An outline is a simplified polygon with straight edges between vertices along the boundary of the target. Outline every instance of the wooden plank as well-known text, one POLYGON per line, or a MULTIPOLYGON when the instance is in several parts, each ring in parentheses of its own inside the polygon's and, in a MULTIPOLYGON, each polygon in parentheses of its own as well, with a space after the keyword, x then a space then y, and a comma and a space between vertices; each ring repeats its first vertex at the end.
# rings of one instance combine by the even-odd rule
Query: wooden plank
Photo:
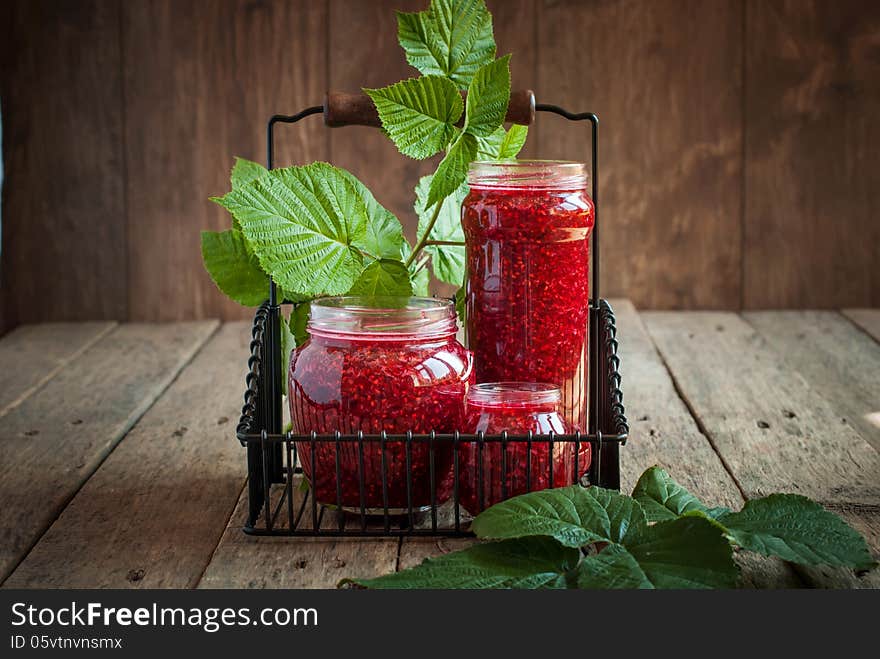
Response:
MULTIPOLYGON (((205 588, 335 588, 340 580, 347 577, 367 578, 393 572, 397 564, 399 540, 395 538, 334 539, 326 538, 256 537, 243 534, 242 529, 247 517, 247 493, 245 489, 198 587, 205 588)), ((332 524, 331 515, 325 515, 322 528, 332 524)), ((306 511, 304 528, 309 526, 310 511, 306 511)), ((296 487, 297 503, 302 497, 296 487)), ((296 502, 293 509, 299 509, 296 502)))
POLYGON ((880 24, 880 4, 848 0, 748 0, 746 16, 746 87, 744 96, 747 125, 745 137, 746 174, 745 178, 744 307, 770 309, 784 307, 829 308, 880 305, 880 268, 876 268, 880 230, 875 214, 880 197, 880 134, 874 118, 880 114, 880 62, 874 53, 880 24))
POLYGON ((94 0, 64 4, 49 0, 16 0, 5 7, 2 21, 8 33, 0 47, 0 95, 2 99, 4 161, 2 255, 4 322, 11 327, 21 323, 54 320, 124 319, 127 307, 124 210, 119 20, 119 3, 94 0))
POLYGON ((786 367, 801 374, 813 388, 827 400, 840 418, 855 428, 875 449, 880 450, 880 344, 835 312, 825 311, 792 311, 788 312, 755 312, 744 314, 745 319, 756 328, 767 342, 784 360, 786 367))
POLYGON ((854 323, 880 343, 880 309, 845 309, 841 312, 854 323))
MULTIPOLYGON (((265 163, 266 122, 273 113, 289 114, 322 101, 326 79, 326 6, 324 2, 293 3, 284 1, 218 0, 187 2, 154 0, 122 3, 126 126, 125 147, 127 172, 129 290, 133 300, 131 320, 174 320, 211 317, 249 319, 253 313, 226 299, 211 282, 198 257, 200 229, 221 230, 231 227, 229 214, 207 199, 228 190, 229 172, 235 155, 265 163)), ((326 134, 318 117, 312 117, 299 126, 279 126, 275 158, 279 166, 328 158, 326 134)))
POLYGON ((244 451, 233 435, 243 386, 244 364, 249 353, 250 323, 230 323, 213 336, 86 483, 7 581, 5 587, 35 588, 194 588, 207 564, 235 506, 244 481, 244 451))
MULTIPOLYGON (((742 132, 742 5, 740 1, 704 2, 697 0, 635 0, 624 2, 583 2, 579 0, 540 0, 538 7, 538 101, 561 104, 572 111, 592 110, 602 118, 599 217, 602 229, 603 295, 630 297, 638 308, 738 308, 740 304, 742 132)), ((583 160, 589 157, 588 126, 541 115, 539 157, 583 160)))
POLYGON ((217 327, 215 320, 168 325, 124 325, 111 332, 61 371, 39 391, 4 416, 0 430, 0 493, 4 505, 0 511, 0 580, 5 579, 58 515, 71 498, 132 426, 151 405, 217 327))
MULTIPOLYGON (((738 510, 743 504, 742 495, 708 440, 702 433, 679 396, 667 371, 651 342, 631 302, 617 299, 613 304, 617 319, 623 386, 632 435, 621 452, 622 492, 631 492, 640 473, 652 465, 660 465, 686 487, 711 505, 724 505, 738 510)), ((744 585, 752 587, 798 587, 803 583, 783 562, 741 552, 738 557, 744 585)), ((405 540, 401 549, 400 568, 416 565, 424 558, 460 548, 463 541, 449 541, 405 540)))
MULTIPOLYGON (((754 498, 781 491, 806 495, 832 508, 846 509, 849 522, 873 528, 876 518, 860 516, 859 510, 875 508, 880 502, 880 455, 847 423, 842 423, 830 403, 809 386, 801 375, 788 370, 763 338, 741 318, 731 313, 696 312, 688 313, 652 312, 641 315, 686 401, 746 497, 754 498)), ((845 586, 851 581, 834 579, 834 572, 828 571, 829 582, 818 581, 823 573, 802 571, 818 585, 845 586)), ((876 570, 857 582, 868 587, 877 582, 876 570)), ((873 551, 880 556, 880 544, 876 535, 868 535, 873 551)))
POLYGON ((113 328, 116 323, 108 322, 45 324, 21 326, 0 340, 0 417, 17 405, 49 380, 65 366, 113 328))

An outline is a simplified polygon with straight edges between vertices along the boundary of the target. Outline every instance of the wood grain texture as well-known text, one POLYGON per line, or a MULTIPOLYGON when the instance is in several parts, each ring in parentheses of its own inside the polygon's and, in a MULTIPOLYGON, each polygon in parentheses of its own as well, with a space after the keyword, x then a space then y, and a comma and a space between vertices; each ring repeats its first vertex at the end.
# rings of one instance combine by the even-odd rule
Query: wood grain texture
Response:
POLYGON ((194 588, 206 566, 237 501, 244 482, 243 450, 233 436, 241 395, 243 366, 249 353, 250 324, 230 322, 214 335, 90 478, 7 581, 5 587, 38 588, 194 588))
POLYGON ((20 403, 49 380, 67 364, 116 326, 111 321, 90 323, 52 323, 23 326, 4 336, 0 344, 0 417, 20 403))
POLYGON ((60 3, 49 0, 16 0, 4 6, 3 30, 9 31, 0 46, 0 99, 2 103, 4 172, 1 271, 5 326, 50 320, 124 319, 128 310, 125 280, 125 241, 121 97, 119 19, 119 1, 86 0, 76 3, 60 3))
MULTIPOLYGON (((198 588, 306 588, 333 589, 343 579, 349 577, 370 578, 396 571, 399 541, 395 538, 333 539, 325 538, 256 537, 243 534, 242 529, 247 517, 247 491, 242 495, 198 588)), ((302 495, 297 487, 294 509, 298 510, 302 495)), ((305 511, 303 529, 310 526, 310 511, 305 511)), ((324 515, 322 527, 332 524, 331 515, 324 515)))
MULTIPOLYGON (((742 199, 742 7, 740 1, 704 2, 697 0, 627 0, 619 2, 583 2, 579 0, 540 0, 537 8, 539 25, 537 92, 538 102, 560 104, 574 111, 594 111, 601 118, 598 216, 602 234, 603 296, 627 296, 640 308, 738 308, 740 303, 740 242, 742 199)), ((589 157, 588 126, 539 115, 539 157, 583 160, 589 157)))
POLYGON ((746 192, 744 256, 744 304, 746 308, 873 306, 880 304, 880 225, 877 221, 880 184, 880 128, 875 120, 880 110, 880 4, 851 0, 748 0, 746 19, 746 140, 746 192))
POLYGON ((843 419, 877 450, 880 451, 880 344, 837 313, 828 311, 790 311, 786 312, 751 312, 744 315, 745 319, 756 328, 767 342, 783 359, 787 369, 802 375, 810 385, 830 403, 837 417, 843 419))
MULTIPOLYGON (((224 0, 199 1, 148 0, 123 3, 123 26, 127 164, 129 289, 132 299, 131 319, 172 320, 195 317, 250 318, 253 312, 226 299, 213 285, 201 263, 199 231, 231 227, 228 213, 207 199, 229 189, 229 173, 235 155, 265 162, 266 121, 274 113, 294 113, 307 106, 321 103, 326 81, 326 8, 323 2, 224 0)), ((327 158, 326 135, 319 118, 298 126, 278 127, 276 159, 279 164, 303 163, 327 158)))
POLYGON ((849 319, 877 341, 880 342, 880 309, 846 309, 841 312, 849 319))
POLYGON ((125 325, 116 329, 70 363, 41 389, 5 415, 0 430, 0 498, 5 503, 0 510, 0 581, 6 577, 125 434, 150 406, 216 328, 216 322, 203 321, 168 325, 125 325))
MULTIPOLYGON (((811 388, 800 374, 788 370, 763 337, 736 314, 703 312, 681 313, 655 312, 641 314, 677 385, 733 477, 748 499, 782 491, 806 495, 835 510, 847 510, 846 519, 856 527, 875 528, 876 520, 873 514, 862 516, 860 510, 874 511, 880 502, 880 456, 847 422, 842 422, 832 405, 811 388)), ((853 585, 855 577, 844 572, 830 570, 814 571, 802 570, 803 576, 817 584, 836 587, 853 585)), ((877 583, 876 569, 854 582, 869 587, 877 583)), ((880 551, 877 534, 867 534, 875 555, 880 551)))
MULTIPOLYGON (((679 482, 709 505, 722 505, 737 510, 745 503, 742 495, 706 436, 702 433, 676 390, 673 382, 634 307, 628 300, 613 300, 612 304, 617 322, 623 387, 631 431, 626 446, 621 449, 621 492, 631 492, 639 475, 654 464, 663 467, 679 482)), ((754 588, 790 588, 804 585, 794 571, 783 562, 749 552, 737 552, 736 558, 741 570, 742 585, 754 588)))

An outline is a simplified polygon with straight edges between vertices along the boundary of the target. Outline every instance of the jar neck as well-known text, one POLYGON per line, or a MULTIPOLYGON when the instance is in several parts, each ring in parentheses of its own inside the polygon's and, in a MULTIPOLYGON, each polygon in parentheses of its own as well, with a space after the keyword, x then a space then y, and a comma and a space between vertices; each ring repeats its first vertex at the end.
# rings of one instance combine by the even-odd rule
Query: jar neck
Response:
POLYGON ((480 189, 568 191, 575 190, 587 190, 587 172, 585 164, 571 161, 512 160, 510 161, 477 161, 470 164, 467 177, 468 185, 472 188, 480 189))
POLYGON ((312 337, 347 342, 443 342, 454 336, 457 330, 455 311, 452 300, 419 297, 395 298, 347 296, 332 298, 323 298, 312 302, 307 329, 312 337))
POLYGON ((542 383, 507 382, 477 384, 471 387, 467 395, 466 404, 470 410, 503 411, 507 410, 530 414, 551 413, 558 412, 561 405, 561 392, 559 388, 553 385, 542 383))

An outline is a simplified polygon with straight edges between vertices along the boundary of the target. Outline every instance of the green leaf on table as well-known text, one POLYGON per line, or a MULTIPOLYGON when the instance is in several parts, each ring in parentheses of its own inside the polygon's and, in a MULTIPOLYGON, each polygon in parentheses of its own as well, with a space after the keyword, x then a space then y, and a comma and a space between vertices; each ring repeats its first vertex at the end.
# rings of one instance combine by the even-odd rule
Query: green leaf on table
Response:
POLYGON ((454 84, 448 79, 438 76, 427 76, 402 81, 380 89, 364 89, 374 102, 384 129, 402 154, 417 159, 427 158, 446 148, 457 132, 455 124, 462 115, 463 101, 454 84))
MULTIPOLYGON (((468 192, 467 184, 463 184, 443 200, 439 213, 428 238, 431 240, 461 242, 463 246, 447 245, 428 245, 423 250, 431 256, 435 276, 440 280, 458 286, 462 285, 465 269, 465 260, 464 235, 461 224, 461 205, 468 192)), ((433 215, 433 209, 426 205, 433 175, 421 177, 415 191, 416 197, 414 209, 419 219, 417 233, 421 240, 433 215)))
POLYGON ((578 587, 582 589, 651 589, 655 587, 642 570, 637 560, 621 545, 613 544, 607 546, 598 554, 585 557, 578 568, 578 587))
POLYGON ((349 294, 356 295, 390 297, 409 297, 412 293, 409 271, 403 263, 397 260, 383 259, 370 263, 350 290, 349 294))
POLYGON ((220 232, 201 231, 201 249, 205 267, 219 289, 230 298, 245 306, 258 306, 268 298, 269 279, 256 257, 250 250, 243 235, 234 229, 220 232))
POLYGON ((513 124, 506 132, 499 150, 498 159, 511 159, 516 158, 525 144, 528 134, 528 126, 513 124))
POLYGON ((649 582, 656 588, 732 588, 737 585, 738 570, 733 560, 733 549, 718 524, 702 516, 686 516, 641 527, 623 543, 627 552, 633 557, 649 582))
POLYGON ((367 226, 372 220, 363 201, 346 173, 326 163, 317 162, 309 165, 277 169, 214 200, 229 210, 239 222, 246 240, 256 255, 262 268, 286 291, 306 296, 342 294, 348 291, 364 270, 363 257, 354 244, 365 239, 367 226))
POLYGON ((494 60, 496 48, 493 33, 492 19, 483 0, 432 0, 429 10, 415 13, 397 12, 399 42, 406 54, 407 62, 425 75, 442 75, 451 79, 462 90, 466 89, 479 67, 494 60))
POLYGON ((716 518, 730 510, 726 508, 707 508, 699 499, 678 483, 663 469, 658 466, 653 466, 645 471, 640 477, 635 487, 632 495, 642 506, 647 516, 648 521, 659 521, 673 519, 694 511, 702 513, 711 518, 716 518))
POLYGON ((404 238, 401 224, 397 217, 378 203, 369 189, 351 173, 343 169, 337 170, 350 182, 364 203, 368 217, 366 232, 362 238, 354 242, 355 246, 369 256, 376 259, 400 259, 404 238))
POLYGON ((823 564, 869 570, 875 564, 865 540, 839 517, 808 498, 792 494, 773 494, 764 498, 748 501, 740 512, 728 512, 718 518, 734 541, 743 548, 796 563, 810 565, 823 564))
MULTIPOLYGON (((429 296, 430 273, 427 268, 428 255, 425 254, 423 250, 415 261, 408 266, 414 296, 429 296)), ((402 253, 402 258, 405 263, 408 260, 412 250, 408 242, 404 239, 402 253)))
POLYGON ((236 157, 234 166, 231 173, 230 180, 232 190, 241 187, 269 172, 266 168, 255 162, 240 157, 236 157))
POLYGON ((461 133, 449 149, 431 179, 426 205, 429 208, 455 192, 466 180, 469 164, 476 158, 477 148, 477 138, 468 133, 461 133))
POLYGON ((370 588, 403 589, 432 588, 436 589, 539 588, 565 588, 567 584, 567 575, 577 567, 580 554, 579 550, 565 547, 550 538, 540 538, 536 537, 492 543, 478 544, 463 550, 426 560, 416 567, 372 579, 355 579, 343 581, 370 588))
POLYGON ((578 547, 597 542, 620 543, 646 526, 645 515, 637 501, 614 491, 596 487, 584 488, 578 485, 568 487, 538 491, 517 496, 492 506, 474 519, 472 529, 478 537, 486 539, 502 539, 532 536, 551 536, 564 545, 570 547, 578 547))
POLYGON ((501 126, 506 116, 509 102, 511 81, 509 66, 510 54, 480 67, 470 84, 467 97, 465 131, 478 137, 488 137, 501 126))

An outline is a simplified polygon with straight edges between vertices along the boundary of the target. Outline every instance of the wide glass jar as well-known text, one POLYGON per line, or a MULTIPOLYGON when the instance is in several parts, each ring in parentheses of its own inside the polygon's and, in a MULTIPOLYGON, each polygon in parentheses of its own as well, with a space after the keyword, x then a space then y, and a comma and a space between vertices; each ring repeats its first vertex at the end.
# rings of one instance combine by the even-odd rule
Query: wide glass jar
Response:
MULTIPOLYGON (((552 452, 550 442, 545 439, 530 442, 508 441, 504 447, 497 441, 465 442, 461 445, 459 488, 460 502, 474 516, 484 509, 507 498, 531 491, 574 484, 589 469, 591 455, 590 444, 585 442, 553 441, 552 452)), ((464 429, 468 432, 496 435, 506 431, 509 435, 571 433, 571 427, 560 414, 561 392, 555 385, 538 383, 502 382, 478 384, 470 388, 466 397, 464 429)))
MULTIPOLYGON (((308 329, 311 339, 292 353, 289 372, 289 404, 295 434, 320 433, 406 433, 452 432, 460 426, 466 387, 473 381, 472 356, 455 338, 457 327, 454 306, 450 300, 426 298, 380 298, 338 297, 312 301, 308 329)), ((365 508, 376 515, 384 511, 381 443, 364 442, 362 455, 358 442, 340 442, 338 456, 335 442, 317 441, 313 457, 310 442, 298 442, 297 449, 303 470, 319 503, 336 505, 338 484, 343 508, 360 511, 362 474, 365 508), (337 457, 340 478, 337 483, 337 457)), ((431 487, 430 446, 424 442, 410 443, 411 495, 414 510, 431 506, 433 493, 439 503, 449 498, 452 484, 452 445, 438 442, 434 448, 434 491, 431 487)), ((408 510, 406 442, 387 441, 384 450, 387 502, 392 514, 408 510)))
POLYGON ((586 166, 581 163, 554 161, 472 162, 468 176, 470 191, 463 204, 462 220, 466 241, 467 277, 466 297, 468 346, 474 353, 477 382, 517 381, 554 383, 562 389, 562 416, 575 428, 586 432, 590 278, 590 236, 594 221, 594 206, 587 193, 586 166))

